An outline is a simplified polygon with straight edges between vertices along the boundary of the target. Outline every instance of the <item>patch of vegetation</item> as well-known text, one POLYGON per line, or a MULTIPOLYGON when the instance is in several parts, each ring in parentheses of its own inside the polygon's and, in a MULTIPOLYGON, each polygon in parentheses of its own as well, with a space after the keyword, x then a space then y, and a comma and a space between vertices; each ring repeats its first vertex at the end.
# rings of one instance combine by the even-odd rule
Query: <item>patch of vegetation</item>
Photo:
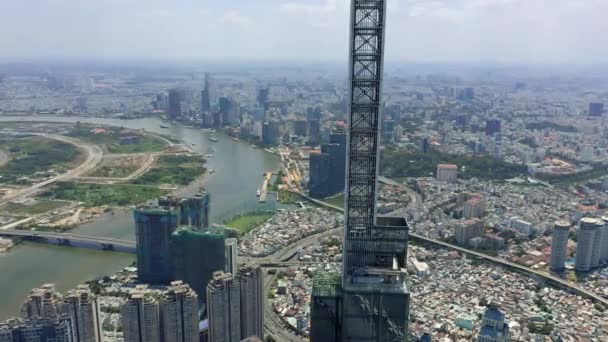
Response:
POLYGON ((603 177, 608 175, 608 168, 600 166, 591 170, 569 175, 557 175, 539 174, 535 176, 542 180, 547 181, 554 185, 570 185, 580 183, 599 178, 603 177))
POLYGON ((159 185, 163 184, 180 185, 188 185, 206 172, 206 168, 202 166, 205 160, 202 156, 182 155, 164 155, 159 158, 155 166, 143 175, 132 181, 133 184, 152 184, 159 185))
POLYGON ((290 204, 294 203, 299 199, 298 195, 292 192, 285 190, 279 190, 278 193, 278 198, 279 202, 286 204, 290 204))
POLYGON ((554 328, 555 327, 547 322, 544 325, 540 326, 531 322, 528 325, 529 332, 532 334, 538 334, 547 336, 550 335, 554 328))
POLYGON ((74 164, 82 154, 76 146, 43 137, 33 136, 15 138, 11 137, 4 137, 0 139, 0 144, 9 154, 11 159, 4 165, 0 169, 0 182, 12 184, 28 184, 32 183, 28 181, 19 181, 20 178, 36 176, 45 177, 49 175, 48 172, 51 169, 61 170, 66 169, 74 164))
POLYGON ((8 212, 13 215, 35 215, 55 210, 59 208, 63 207, 67 205, 67 203, 62 201, 38 200, 34 204, 26 205, 18 203, 10 202, 1 207, 0 206, 0 211, 8 212))
POLYGON ((380 169, 383 175, 390 178, 403 177, 426 177, 434 175, 438 164, 456 164, 459 168, 458 177, 466 179, 475 178, 491 180, 502 180, 511 178, 525 174, 526 170, 524 166, 505 162, 501 160, 487 156, 463 155, 456 155, 444 153, 437 151, 431 151, 424 153, 418 151, 398 150, 386 150, 381 154, 380 169))
POLYGON ((568 125, 568 126, 564 125, 560 125, 556 123, 547 121, 544 121, 540 122, 530 123, 526 125, 526 129, 534 130, 553 129, 557 131, 571 133, 575 133, 579 131, 576 127, 568 125))
POLYGON ((108 152, 112 153, 123 154, 162 151, 167 146, 166 142, 147 134, 142 134, 132 130, 115 127, 101 127, 86 125, 77 125, 66 135, 91 143, 104 146, 108 152), (129 137, 135 137, 136 141, 129 143, 121 143, 121 139, 129 137))
POLYGON ((342 193, 336 196, 324 199, 323 201, 329 204, 342 208, 344 205, 344 194, 342 193))
POLYGON ((167 192, 154 187, 123 184, 102 185, 67 182, 61 182, 56 184, 53 188, 44 192, 42 196, 48 198, 83 202, 87 207, 104 206, 117 206, 136 205, 161 196, 167 192))
POLYGON ((237 216, 226 222, 225 223, 226 226, 236 229, 243 235, 262 224, 272 217, 275 214, 271 212, 254 212, 237 216))
POLYGON ((137 170, 139 168, 133 165, 131 166, 103 166, 95 170, 90 176, 97 177, 123 178, 128 176, 137 170))

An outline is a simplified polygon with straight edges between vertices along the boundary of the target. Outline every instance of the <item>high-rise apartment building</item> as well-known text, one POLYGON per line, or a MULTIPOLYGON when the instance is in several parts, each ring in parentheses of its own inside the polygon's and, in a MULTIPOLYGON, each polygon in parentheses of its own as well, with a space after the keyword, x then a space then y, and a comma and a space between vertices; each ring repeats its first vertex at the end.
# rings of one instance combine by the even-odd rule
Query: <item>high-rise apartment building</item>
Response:
POLYGON ((0 342, 80 342, 74 338, 72 332, 72 323, 68 317, 61 317, 54 319, 35 318, 31 319, 12 319, 0 324, 0 342))
POLYGON ((167 284, 173 280, 173 269, 170 246, 170 239, 171 235, 177 228, 179 221, 179 213, 177 208, 173 207, 139 207, 134 212, 136 232, 136 246, 138 277, 141 282, 167 284))
POLYGON ((64 299, 64 313, 71 319, 72 325, 72 331, 75 341, 84 342, 100 342, 103 336, 101 330, 101 325, 99 319, 99 306, 96 298, 87 285, 80 285, 75 289, 68 292, 64 299))
POLYGON ((184 102, 186 95, 185 90, 181 89, 170 89, 168 95, 168 114, 170 119, 175 120, 181 118, 184 108, 184 102))
POLYGON ((234 99, 224 97, 220 97, 219 102, 219 110, 222 116, 222 121, 223 125, 229 125, 233 127, 238 127, 240 123, 240 108, 238 103, 234 99))
POLYGON ((198 342, 199 336, 198 296, 189 286, 180 281, 174 281, 163 293, 160 302, 160 319, 162 323, 162 333, 164 342, 198 342))
POLYGON ((468 245, 469 240, 483 235, 484 222, 479 219, 471 219, 457 224, 455 228, 455 237, 456 241, 459 245, 464 246, 468 245))
POLYGON ((21 308, 21 317, 25 319, 36 319, 40 318, 45 319, 53 319, 58 317, 61 313, 63 301, 59 293, 56 292, 55 288, 55 284, 45 284, 39 288, 32 289, 21 308))
POLYGON ((171 244, 173 279, 181 280, 190 285, 198 295, 200 303, 206 301, 206 286, 212 278, 213 272, 225 269, 225 236, 223 231, 219 230, 199 231, 196 229, 188 227, 181 227, 171 235, 171 244))
MULTIPOLYGON (((405 219, 397 217, 376 217, 376 195, 377 191, 381 111, 381 87, 382 83, 386 0, 360 0, 351 2, 351 24, 349 88, 349 128, 347 142, 346 184, 345 195, 345 221, 343 253, 343 269, 341 286, 332 293, 313 298, 312 317, 334 317, 334 320, 322 320, 322 324, 314 318, 311 324, 311 341, 358 341, 363 342, 406 341, 408 337, 409 295, 404 271, 407 255, 408 229, 405 219)), ((313 294, 323 291, 313 289, 313 294)))
POLYGON ((129 299, 121 307, 121 317, 122 321, 124 342, 161 342, 160 317, 159 302, 157 296, 155 296, 148 290, 146 285, 138 285, 134 291, 130 295, 129 299))
POLYGON ((207 304, 209 320, 209 333, 210 341, 217 342, 241 342, 240 287, 239 281, 230 274, 222 271, 218 271, 213 274, 213 278, 208 285, 207 290, 207 304))
POLYGON ((608 263, 608 216, 603 216, 602 219, 603 227, 601 237, 601 243, 600 241, 601 249, 600 258, 603 263, 608 263))
POLYGON ((591 261, 596 230, 597 230, 599 223, 598 219, 590 218, 581 218, 577 234, 577 247, 575 259, 575 270, 581 272, 588 272, 591 268, 591 261))
POLYGON ((566 221, 560 221, 555 223, 552 236, 551 252, 550 265, 551 270, 556 271, 561 271, 565 269, 565 263, 567 256, 567 244, 568 242, 571 224, 566 221))
POLYGON ((224 270, 226 273, 230 273, 234 275, 238 274, 238 240, 235 238, 229 238, 225 240, 225 266, 224 270))
POLYGON ((477 341, 480 342, 507 342, 511 341, 511 336, 509 326, 505 321, 505 316, 496 305, 489 305, 484 314, 482 320, 482 324, 477 341))
POLYGON ((247 266, 240 269, 239 273, 240 291, 240 310, 241 332, 241 338, 255 337, 262 338, 264 326, 263 322, 264 316, 264 301, 263 278, 263 274, 261 270, 258 266, 247 266))
POLYGON ((602 243, 605 238, 603 236, 605 233, 605 228, 603 220, 597 219, 596 229, 593 241, 591 256, 590 263, 590 268, 596 268, 601 265, 602 243))
POLYGON ((457 173, 458 169, 457 165, 447 164, 438 164, 437 167, 437 172, 436 177, 437 181, 442 182, 452 183, 456 182, 457 178, 457 173))

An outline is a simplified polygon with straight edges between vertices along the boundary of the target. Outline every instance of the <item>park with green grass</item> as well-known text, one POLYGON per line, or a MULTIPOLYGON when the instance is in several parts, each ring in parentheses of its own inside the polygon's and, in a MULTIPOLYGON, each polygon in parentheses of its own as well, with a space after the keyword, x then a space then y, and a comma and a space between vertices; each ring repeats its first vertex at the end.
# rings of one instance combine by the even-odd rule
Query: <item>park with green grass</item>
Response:
POLYGON ((153 152, 158 152, 164 150, 168 144, 164 141, 156 137, 149 134, 134 130, 116 127, 85 125, 78 124, 65 135, 70 137, 103 147, 107 152, 115 154, 127 154, 153 152))
POLYGON ((241 235, 245 234, 269 220, 275 214, 272 212, 253 212, 250 213, 239 215, 225 222, 225 226, 235 229, 239 231, 241 235))

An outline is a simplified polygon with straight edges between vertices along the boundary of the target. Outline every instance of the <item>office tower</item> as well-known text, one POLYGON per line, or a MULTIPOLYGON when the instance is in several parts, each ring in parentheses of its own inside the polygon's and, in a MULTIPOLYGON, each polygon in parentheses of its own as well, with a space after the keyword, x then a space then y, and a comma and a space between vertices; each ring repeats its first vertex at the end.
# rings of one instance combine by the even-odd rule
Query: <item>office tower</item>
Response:
POLYGON ((263 322, 264 314, 264 301, 263 276, 262 269, 258 266, 247 266, 239 269, 240 293, 240 310, 241 332, 241 338, 245 339, 249 337, 257 337, 262 338, 264 326, 263 322))
POLYGON ((462 246, 466 246, 471 239, 482 236, 483 235, 484 221, 477 219, 470 219, 456 225, 455 230, 455 237, 457 244, 462 246))
POLYGON ((71 330, 72 324, 69 318, 62 317, 55 319, 45 319, 41 318, 20 320, 21 319, 13 319, 0 323, 0 342, 80 342, 74 338, 71 330))
POLYGON ((21 308, 21 317, 25 319, 41 318, 48 319, 54 319, 60 315, 62 307, 62 298, 55 290, 55 284, 45 284, 40 288, 32 289, 21 308))
POLYGON ((599 219, 597 221, 595 233, 593 241, 591 256, 590 263, 590 268, 596 268, 600 266, 601 262, 602 247, 601 243, 604 238, 603 235, 605 234, 604 229, 604 224, 603 220, 599 219))
POLYGON ((403 129, 401 125, 396 125, 394 128, 394 138, 395 142, 399 142, 402 140, 403 136, 403 129))
POLYGON ((206 192, 201 192, 191 197, 184 199, 175 197, 163 197, 158 199, 159 206, 164 207, 174 207, 179 209, 179 225, 186 226, 191 226, 201 230, 207 230, 209 227, 210 194, 206 192))
POLYGON ((505 321, 505 315, 500 311, 496 305, 490 304, 486 310, 482 319, 482 326, 479 333, 477 341, 482 342, 510 342, 511 338, 509 329, 509 325, 505 321))
POLYGON ((84 342, 100 342, 102 337, 101 327, 99 319, 99 308, 97 300, 87 285, 80 285, 74 290, 68 292, 64 300, 64 313, 71 319, 72 325, 72 331, 75 341, 84 342))
POLYGON ((598 117, 602 116, 604 111, 604 103, 590 103, 589 106, 589 116, 593 116, 598 117))
POLYGON ((263 123, 262 132, 262 140, 265 145, 275 145, 279 144, 280 134, 280 123, 277 121, 269 121, 263 123))
POLYGON ((390 144, 394 142, 394 135, 395 121, 392 119, 385 118, 383 124, 382 132, 383 142, 385 144, 390 144))
POLYGON ((591 261, 596 230, 599 223, 598 219, 590 218, 582 218, 579 224, 579 228, 577 234, 577 247, 575 259, 575 270, 581 272, 588 272, 591 268, 591 261))
POLYGON ((485 132, 487 136, 493 136, 497 133, 501 133, 501 121, 498 119, 490 119, 486 120, 486 127, 485 132))
POLYGON ((158 297, 148 290, 146 285, 137 285, 135 290, 132 291, 127 302, 121 305, 121 315, 123 330, 124 342, 161 342, 160 325, 161 324, 158 297))
POLYGON ((313 277, 313 289, 311 301, 311 321, 310 340, 313 342, 333 342, 343 341, 340 339, 341 333, 341 326, 338 324, 341 320, 340 314, 341 300, 341 276, 339 272, 335 271, 317 271, 313 277))
POLYGON ((237 102, 232 99, 224 97, 220 97, 219 102, 219 111, 222 117, 222 125, 229 125, 233 127, 238 127, 240 122, 240 108, 237 102))
POLYGON ((196 293, 187 285, 180 281, 174 281, 163 293, 160 302, 160 318, 162 322, 162 327, 163 341, 168 342, 197 342, 199 338, 198 297, 196 293))
POLYGON ((185 95, 183 90, 177 89, 170 89, 168 95, 168 112, 170 120, 176 120, 181 118, 182 114, 183 108, 182 108, 185 95))
POLYGON ((565 263, 567 255, 567 242, 568 242, 571 224, 566 221, 560 221, 555 223, 553 232, 552 237, 551 252, 550 265, 550 269, 557 272, 565 269, 565 263))
POLYGON ((294 135, 301 137, 303 137, 307 136, 307 126, 308 124, 306 120, 302 119, 299 119, 293 122, 294 127, 293 131, 294 135))
POLYGON ((419 143, 419 151, 423 153, 427 153, 430 149, 430 142, 428 137, 422 137, 419 143))
MULTIPOLYGON (((325 321, 326 334, 317 332, 320 336, 331 336, 333 341, 365 341, 369 342, 392 341, 406 341, 408 336, 409 292, 406 283, 405 267, 407 255, 408 227, 404 218, 376 217, 376 199, 378 172, 381 108, 381 86, 382 82, 386 2, 374 0, 351 1, 351 31, 350 50, 351 54, 349 80, 350 89, 349 96, 350 104, 349 129, 347 141, 347 153, 345 201, 345 218, 342 284, 340 290, 335 293, 340 309, 339 313, 327 312, 323 317, 333 316, 339 318, 332 322, 325 321)), ((319 341, 329 341, 325 337, 319 341)), ((326 309, 331 310, 329 304, 326 309)))
POLYGON ((270 92, 270 88, 268 87, 264 88, 263 88, 258 91, 257 100, 260 107, 265 108, 266 108, 270 92))
POLYGON ((347 141, 346 132, 342 130, 338 130, 330 134, 330 142, 331 148, 329 148, 331 174, 329 182, 332 190, 332 194, 340 193, 344 191, 345 178, 346 176, 344 171, 346 167, 346 149, 347 141))
POLYGON ((235 238, 229 238, 225 240, 225 265, 224 270, 226 273, 230 273, 234 275, 238 274, 238 240, 235 238))
POLYGON ((140 282, 168 284, 173 278, 173 269, 171 260, 170 241, 171 234, 176 230, 179 220, 178 210, 174 207, 143 207, 135 209, 134 213, 136 233, 136 246, 138 277, 140 282))
POLYGON ((329 196, 330 192, 327 186, 328 184, 330 172, 330 156, 326 153, 311 153, 309 157, 309 196, 317 198, 324 198, 329 196))
POLYGON ((437 181, 442 182, 452 183, 456 182, 457 178, 457 172, 458 170, 457 165, 447 164, 440 164, 438 165, 437 166, 437 173, 436 177, 437 181))
POLYGON ((601 249, 600 258, 603 263, 608 263, 608 216, 603 216, 602 219, 603 227, 601 237, 601 243, 600 241, 601 249))
POLYGON ((321 140, 321 128, 320 119, 309 119, 309 133, 310 139, 313 144, 319 143, 321 140))
POLYGON ((240 301, 240 285, 238 280, 234 278, 231 274, 220 271, 214 273, 212 278, 207 287, 207 299, 209 323, 209 333, 210 341, 217 342, 241 342, 240 301))
POLYGON ((190 285, 198 295, 199 301, 204 302, 206 299, 206 286, 212 278, 213 272, 225 269, 225 236, 222 230, 199 231, 196 229, 188 227, 181 227, 170 236, 173 265, 173 279, 181 280, 190 285))
POLYGON ((205 87, 203 91, 201 93, 201 110, 203 113, 207 113, 211 112, 212 106, 212 81, 211 76, 209 73, 205 73, 205 82, 204 80, 205 87))

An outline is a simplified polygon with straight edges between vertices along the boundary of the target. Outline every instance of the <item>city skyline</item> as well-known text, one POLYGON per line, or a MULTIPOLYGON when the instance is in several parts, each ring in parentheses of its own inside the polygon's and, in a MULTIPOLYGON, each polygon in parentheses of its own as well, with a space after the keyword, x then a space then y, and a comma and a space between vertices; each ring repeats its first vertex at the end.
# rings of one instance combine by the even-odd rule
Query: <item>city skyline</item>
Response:
MULTIPOLYGON (((185 0, 171 2, 158 0, 150 2, 109 0, 95 3, 84 3, 74 0, 49 1, 27 0, 2 4, 0 8, 0 30, 11 33, 0 38, 0 55, 8 59, 51 57, 137 58, 178 60, 182 59, 234 61, 284 60, 289 61, 345 61, 347 46, 348 0, 264 0, 253 3, 240 0, 227 3, 197 2, 185 0), (259 37, 264 37, 264 49, 259 48, 259 37), (32 24, 23 26, 23 17, 32 24)), ((552 1, 494 0, 490 1, 468 0, 449 1, 389 0, 386 58, 388 62, 403 61, 445 62, 560 63, 589 64, 602 63, 608 48, 596 39, 608 31, 608 26, 600 15, 608 9, 608 3, 596 0, 581 2, 562 0, 552 1)))

